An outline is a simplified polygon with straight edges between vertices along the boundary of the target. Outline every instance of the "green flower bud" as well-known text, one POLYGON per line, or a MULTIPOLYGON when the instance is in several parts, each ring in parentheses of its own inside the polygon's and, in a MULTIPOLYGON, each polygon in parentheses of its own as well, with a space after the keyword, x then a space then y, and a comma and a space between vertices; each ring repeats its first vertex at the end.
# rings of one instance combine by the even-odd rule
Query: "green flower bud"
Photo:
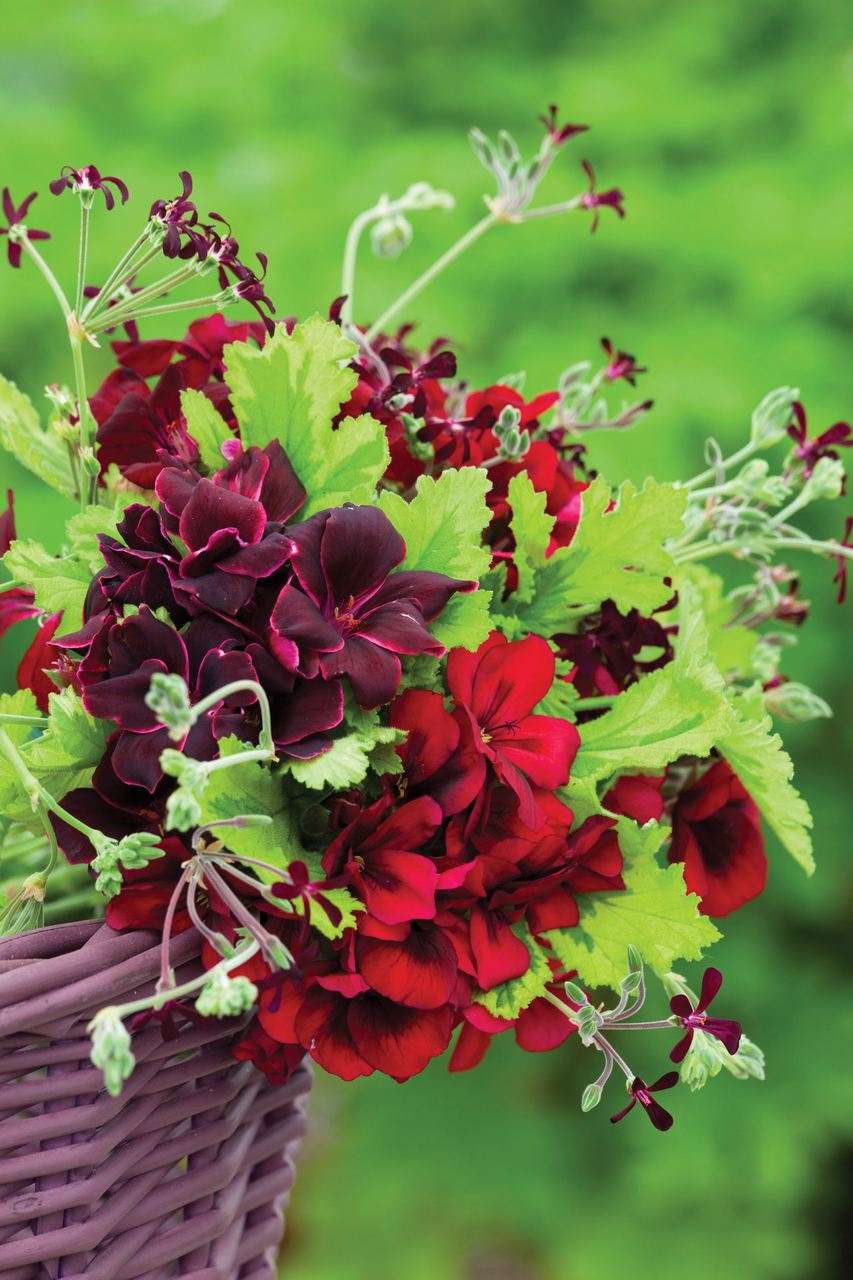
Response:
POLYGON ((738 1079, 744 1079, 751 1076, 763 1081, 765 1077, 765 1060, 763 1051, 742 1034, 738 1051, 734 1056, 724 1052, 722 1056, 722 1065, 738 1079))
POLYGON ((807 502, 823 498, 833 499, 839 496, 843 487, 845 476, 845 470, 844 463, 840 460, 825 456, 818 460, 811 475, 804 485, 802 493, 802 499, 807 502))
POLYGON ((629 944, 627 950, 629 970, 633 973, 638 971, 641 975, 643 971, 643 963, 642 958, 637 948, 633 945, 629 944))
POLYGON ((196 1001, 196 1010, 202 1016, 212 1016, 223 1017, 236 1016, 250 1010, 258 998, 258 991, 256 986, 243 976, 232 978, 218 967, 212 971, 210 980, 200 993, 196 1001))
POLYGON ((197 826, 201 823, 203 812, 201 804, 195 793, 183 787, 179 787, 168 797, 166 811, 166 830, 188 831, 197 826))
POLYGON ((174 741, 182 741, 191 727, 195 723, 196 715, 190 704, 188 688, 184 680, 177 674, 157 672, 152 677, 148 693, 145 696, 145 703, 155 714, 160 723, 168 726, 170 738, 174 741))
POLYGON ((623 992, 630 994, 637 990, 643 981, 642 973, 638 972, 632 972, 620 981, 620 987, 623 992))
POLYGON ((412 226, 400 212, 380 219, 371 227, 371 241, 374 254, 378 257, 392 259, 398 257, 411 242, 413 233, 412 226))
POLYGON ((410 210, 428 210, 437 208, 451 211, 455 206, 454 197, 447 191, 433 188, 429 182, 419 182, 410 185, 400 203, 410 210))
POLYGON ((780 440, 786 435, 788 426, 793 422, 792 404, 799 397, 799 389, 783 387, 768 393, 753 412, 751 423, 751 443, 758 448, 767 448, 780 440))
POLYGON ((571 981, 564 982, 564 988, 569 999, 574 1003, 582 1006, 588 1004, 588 998, 585 992, 579 987, 571 981))
POLYGON ((263 948, 264 957, 273 968, 282 971, 287 971, 293 967, 294 963, 293 957, 287 947, 277 938, 273 935, 269 935, 269 939, 265 941, 263 948))
POLYGON ((764 696, 766 709, 782 720, 793 722, 810 720, 822 717, 831 718, 833 714, 832 710, 826 702, 806 686, 796 681, 789 681, 779 686, 767 690, 764 696))
POLYGON ((88 476, 94 478, 100 474, 100 464, 92 449, 89 446, 79 449, 79 455, 83 472, 88 476))
POLYGON ((584 1091, 581 1104, 583 1112, 588 1112, 597 1106, 601 1097, 601 1087, 597 1084, 590 1084, 584 1091))
POLYGON ((101 1010, 86 1028, 92 1039, 91 1060, 94 1066, 103 1070, 105 1087, 111 1096, 116 1097, 120 1095, 124 1081, 130 1077, 135 1065, 135 1059, 131 1049, 131 1037, 120 1018, 116 1007, 112 1006, 101 1010))

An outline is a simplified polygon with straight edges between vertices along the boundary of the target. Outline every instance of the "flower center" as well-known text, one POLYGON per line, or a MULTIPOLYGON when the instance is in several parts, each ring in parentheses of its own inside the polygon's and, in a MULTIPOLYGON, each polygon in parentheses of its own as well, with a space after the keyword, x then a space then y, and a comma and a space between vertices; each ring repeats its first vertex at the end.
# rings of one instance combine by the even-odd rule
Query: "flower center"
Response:
POLYGON ((351 595, 347 605, 340 608, 335 606, 334 614, 335 620, 340 630, 341 634, 345 636, 358 630, 358 621, 355 615, 355 606, 354 597, 351 595))

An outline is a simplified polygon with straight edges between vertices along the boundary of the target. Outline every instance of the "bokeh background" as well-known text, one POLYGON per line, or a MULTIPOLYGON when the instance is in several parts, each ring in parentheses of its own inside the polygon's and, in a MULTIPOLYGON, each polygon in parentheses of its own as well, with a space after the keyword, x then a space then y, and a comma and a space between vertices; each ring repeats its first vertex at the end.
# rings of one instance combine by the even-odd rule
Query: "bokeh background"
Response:
MULTIPOLYGON (((18 198, 41 191, 27 221, 54 234, 46 252, 61 278, 69 281, 76 259, 77 201, 52 198, 46 185, 63 164, 93 163, 129 183, 132 203, 106 216, 97 203, 90 275, 96 281, 139 230, 152 200, 178 191, 177 170, 191 169, 200 206, 228 216, 244 249, 270 256, 269 291, 281 315, 324 312, 339 290, 342 241, 351 218, 379 195, 425 179, 457 196, 455 212, 415 215, 415 243, 396 263, 361 254, 355 318, 367 322, 480 215, 489 182, 467 147, 467 128, 510 129, 528 152, 539 142, 536 114, 554 100, 568 118, 594 126, 560 157, 543 200, 565 199, 581 188, 580 158, 593 162, 602 187, 619 184, 627 195, 623 224, 606 210, 594 237, 586 214, 494 230, 413 306, 425 343, 440 332, 458 340, 461 372, 481 384, 526 367, 530 392, 550 389, 566 364, 596 357, 604 333, 650 368, 642 386, 657 406, 632 434, 588 436, 591 459, 611 480, 671 479, 700 470, 705 435, 735 447, 760 396, 782 383, 801 387, 813 433, 853 414, 853 10, 835 0, 439 0, 415 6, 381 0, 34 0, 5 7, 0 37, 0 180, 18 198)), ((676 1126, 663 1136, 638 1116, 612 1129, 618 1093, 585 1118, 578 1100, 595 1067, 576 1044, 535 1056, 498 1041, 475 1074, 448 1077, 443 1060, 402 1087, 380 1075, 348 1085, 320 1077, 281 1263, 285 1280, 670 1280, 688 1274, 695 1280, 833 1280, 853 1274, 853 1115, 850 977, 853 917, 850 646, 853 600, 836 607, 831 561, 798 562, 813 612, 785 666, 833 705, 835 720, 782 727, 814 816, 819 871, 810 882, 777 846, 765 897, 725 923, 714 961, 727 973, 724 1003, 767 1053, 767 1082, 715 1078, 702 1093, 672 1095, 676 1126)), ((27 262, 19 273, 0 265, 0 368, 41 403, 44 383, 71 380, 67 346, 53 299, 27 262)), ((4 455, 0 470, 17 495, 19 533, 59 549, 67 505, 4 455)), ((817 535, 837 536, 852 507, 849 496, 806 518, 817 535)), ((2 678, 7 690, 33 627, 3 641, 2 678)), ((636 1047, 642 1072, 664 1069, 660 1042, 636 1047)), ((108 349, 89 353, 91 386, 111 367, 108 349)), ((173 317, 144 336, 179 336, 185 325, 173 317)), ((741 582, 737 564, 712 566, 741 582)))

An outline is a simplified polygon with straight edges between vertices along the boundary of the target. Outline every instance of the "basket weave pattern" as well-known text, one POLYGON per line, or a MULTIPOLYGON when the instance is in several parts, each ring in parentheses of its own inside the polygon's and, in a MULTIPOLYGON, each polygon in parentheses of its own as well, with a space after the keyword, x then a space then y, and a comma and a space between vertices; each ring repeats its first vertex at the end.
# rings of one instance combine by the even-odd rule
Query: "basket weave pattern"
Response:
MULTIPOLYGON (((301 1065, 284 1086, 272 1087, 251 1063, 236 1061, 229 1050, 250 1016, 218 1020, 204 1031, 183 1020, 178 1040, 163 1041, 159 1022, 152 1022, 132 1037, 137 1066, 119 1099, 104 1091, 102 1072, 91 1065, 86 1025, 98 1008, 151 993, 160 970, 160 940, 150 931, 119 935, 97 921, 38 930, 0 941, 0 1277, 4 1280, 57 1280, 76 1276, 90 1280, 164 1280, 181 1275, 203 1280, 274 1280, 276 1252, 284 1230, 283 1212, 294 1178, 293 1158, 305 1129, 304 1105, 312 1080, 310 1067, 301 1065)), ((201 938, 192 930, 172 940, 171 962, 180 984, 200 972, 201 938)))

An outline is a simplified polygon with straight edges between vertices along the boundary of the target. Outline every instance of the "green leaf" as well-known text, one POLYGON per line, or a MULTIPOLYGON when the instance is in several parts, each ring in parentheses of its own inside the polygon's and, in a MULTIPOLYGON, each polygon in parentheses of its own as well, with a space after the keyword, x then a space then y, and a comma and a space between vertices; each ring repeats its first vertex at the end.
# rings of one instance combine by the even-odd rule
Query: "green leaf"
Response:
POLYGON ((512 508, 511 528, 517 545, 513 558, 518 572, 518 586, 513 598, 520 604, 528 603, 533 599, 536 587, 535 570, 544 568, 547 562, 545 554, 556 518, 545 514, 547 494, 536 492, 527 473, 523 472, 509 480, 509 502, 512 508))
MULTIPOLYGON (((201 460, 211 474, 221 469, 226 463, 221 451, 222 444, 235 438, 221 414, 217 412, 212 403, 201 391, 187 390, 181 393, 181 405, 187 421, 187 429, 190 435, 197 443, 201 460)), ((235 349, 229 346, 229 351, 235 349)))
POLYGON ((637 947, 647 964, 666 972, 677 959, 695 960, 701 958, 702 948, 710 945, 722 936, 709 919, 698 912, 698 896, 686 892, 680 864, 659 868, 653 853, 665 837, 667 830, 652 822, 641 828, 630 819, 619 817, 618 834, 625 861, 623 873, 626 889, 622 892, 577 894, 581 922, 571 928, 550 931, 545 935, 566 969, 577 969, 581 980, 590 986, 609 985, 617 991, 627 969, 627 948, 630 943, 637 947))
POLYGON ((658 485, 650 478, 638 494, 627 480, 620 488, 616 510, 606 512, 612 491, 600 475, 583 494, 582 516, 571 546, 558 548, 542 568, 534 568, 534 588, 530 604, 518 608, 509 597, 500 612, 517 611, 518 625, 512 630, 529 631, 548 637, 565 629, 573 616, 591 612, 604 599, 612 599, 624 615, 636 607, 645 615, 667 602, 673 592, 662 580, 673 573, 676 564, 661 543, 682 530, 682 515, 688 496, 670 484, 658 485))
POLYGON ((431 655, 425 654, 401 655, 401 679, 398 688, 398 694, 409 688, 424 689, 445 694, 445 686, 442 679, 441 661, 431 655))
POLYGON ((49 612, 64 610, 63 631, 70 632, 78 630, 82 625, 83 603, 93 575, 86 560, 75 556, 53 558, 42 545, 31 540, 27 542, 16 540, 4 557, 4 564, 15 579, 32 585, 35 595, 35 604, 49 612))
POLYGON ((551 980, 552 974, 547 962, 547 954, 535 941, 523 919, 514 928, 514 932, 526 945, 530 954, 530 966, 525 974, 518 978, 507 981, 486 992, 476 989, 472 998, 495 1016, 510 1019, 516 1018, 520 1012, 545 992, 547 982, 551 980))
POLYGON ((49 728, 58 747, 67 754, 76 758, 82 766, 96 766, 104 755, 107 738, 117 727, 114 721, 97 719, 86 711, 79 695, 70 687, 59 693, 50 692, 49 697, 49 728))
POLYGON ((534 714, 563 718, 573 723, 577 720, 573 704, 580 698, 576 687, 565 679, 574 664, 567 660, 557 659, 554 682, 545 697, 534 709, 534 714))
POLYGON ((378 504, 406 542, 406 557, 399 569, 431 571, 462 579, 478 579, 489 569, 490 555, 482 546, 482 532, 491 518, 485 499, 490 483, 487 472, 477 466, 443 472, 438 479, 421 475, 416 482, 417 495, 410 504, 391 491, 382 491, 378 504))
POLYGON ((363 781, 370 766, 380 774, 399 764, 399 759, 383 749, 405 739, 403 731, 375 724, 364 732, 358 732, 336 739, 331 749, 309 760, 289 759, 285 766, 286 771, 299 782, 311 789, 344 789, 363 781))
POLYGON ((764 818, 784 846, 810 876, 815 868, 812 850, 812 842, 807 829, 813 826, 812 816, 806 803, 789 781, 793 774, 793 763, 783 748, 779 735, 772 732, 771 717, 765 713, 762 698, 759 694, 735 698, 734 707, 737 718, 731 731, 716 744, 719 752, 728 762, 758 806, 764 818))
POLYGON ((342 421, 337 431, 332 430, 331 421, 356 384, 357 374, 338 363, 349 360, 357 347, 342 336, 337 326, 315 315, 295 329, 289 338, 281 325, 261 351, 239 342, 225 348, 228 380, 244 446, 256 445, 263 448, 273 439, 279 440, 309 496, 300 514, 301 520, 322 509, 348 501, 364 504, 375 499, 375 486, 387 466, 389 456, 383 426, 367 415, 342 421))
POLYGON ((674 585, 681 595, 687 583, 691 584, 698 595, 708 631, 709 647, 718 668, 722 673, 744 673, 750 670, 752 654, 759 636, 755 631, 737 625, 729 626, 734 606, 723 594, 724 587, 723 579, 700 564, 681 565, 674 577, 674 585))
MULTIPOLYGON (((34 696, 30 690, 20 690, 13 694, 0 694, 0 713, 7 715, 38 717, 42 714, 37 704, 34 696)), ((33 726, 10 723, 2 726, 6 731, 13 743, 17 746, 29 740, 31 735, 33 726)))
POLYGON ((72 499, 77 496, 66 445, 57 434, 43 431, 36 411, 30 399, 13 383, 0 376, 0 444, 30 470, 53 487, 72 499))
POLYGON ((477 590, 470 593, 456 593, 449 601, 439 616, 429 623, 429 630, 436 640, 448 649, 461 647, 474 652, 495 627, 488 611, 492 592, 477 590))
MULTIPOLYGON (((47 731, 35 738, 18 736, 18 749, 27 767, 57 803, 72 789, 89 786, 93 771, 103 755, 106 738, 114 726, 113 722, 93 720, 83 709, 78 696, 69 690, 61 695, 50 694, 51 713, 47 731)), ((37 833, 43 830, 40 819, 33 812, 31 802, 12 763, 0 751, 0 812, 37 833)), ((28 702, 26 711, 14 710, 13 714, 32 714, 33 702, 28 702)))

